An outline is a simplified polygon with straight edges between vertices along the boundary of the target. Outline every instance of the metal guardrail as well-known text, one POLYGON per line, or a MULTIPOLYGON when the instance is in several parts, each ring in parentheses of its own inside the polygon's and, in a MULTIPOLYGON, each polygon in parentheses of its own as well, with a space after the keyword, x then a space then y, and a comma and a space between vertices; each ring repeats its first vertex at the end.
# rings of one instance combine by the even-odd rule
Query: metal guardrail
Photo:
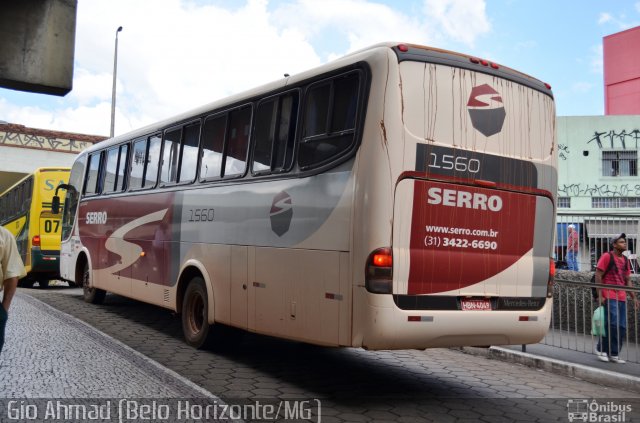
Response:
MULTIPOLYGON (((611 290, 611 285, 606 285, 560 279, 556 279, 554 287, 553 308, 549 332, 541 342, 543 344, 581 352, 593 353, 599 337, 591 335, 592 316, 598 305, 592 294, 592 288, 606 287, 611 290)), ((638 310, 628 294, 627 303, 627 326, 622 349, 619 356, 626 361, 640 363, 640 347, 638 310)), ((640 293, 640 288, 616 287, 620 291, 640 293)), ((611 337, 605 338, 610 341, 611 337)))
POLYGON ((610 250, 610 241, 612 237, 620 233, 625 233, 627 237, 627 246, 628 250, 626 254, 630 261, 633 273, 640 273, 640 264, 637 253, 640 246, 637 241, 640 236, 640 217, 636 214, 618 214, 614 215, 606 214, 571 214, 559 211, 557 215, 557 221, 555 235, 554 256, 557 268, 580 271, 595 271, 597 261, 602 254, 610 250), (567 243, 569 243, 569 228, 571 224, 578 235, 579 245, 576 259, 578 268, 574 269, 569 268, 567 243))

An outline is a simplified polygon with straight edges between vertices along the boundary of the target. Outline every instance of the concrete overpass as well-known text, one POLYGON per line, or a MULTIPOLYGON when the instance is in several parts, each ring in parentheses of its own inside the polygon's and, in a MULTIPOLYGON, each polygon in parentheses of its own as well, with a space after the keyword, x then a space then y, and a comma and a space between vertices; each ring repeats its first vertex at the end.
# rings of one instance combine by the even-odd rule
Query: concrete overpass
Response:
POLYGON ((65 95, 71 90, 73 77, 77 0, 2 0, 0 16, 0 76, 0 86, 12 89, 58 95, 65 95))
POLYGON ((26 127, 22 125, 0 123, 0 194, 23 177, 32 172, 35 168, 49 166, 70 166, 79 152, 99 141, 103 140, 107 137, 45 130, 26 127))

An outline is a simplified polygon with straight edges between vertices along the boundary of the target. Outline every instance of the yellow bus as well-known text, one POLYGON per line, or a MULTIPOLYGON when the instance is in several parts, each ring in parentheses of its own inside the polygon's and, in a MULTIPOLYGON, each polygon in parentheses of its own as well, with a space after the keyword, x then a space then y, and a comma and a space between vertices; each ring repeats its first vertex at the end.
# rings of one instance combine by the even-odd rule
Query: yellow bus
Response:
POLYGON ((20 286, 31 287, 36 282, 43 288, 49 285, 49 280, 59 278, 60 229, 60 216, 51 214, 51 201, 56 188, 59 184, 68 182, 70 169, 65 167, 39 168, 16 183, 0 195, 0 224, 6 228, 16 237, 18 248, 27 271, 27 276, 20 281, 20 286))

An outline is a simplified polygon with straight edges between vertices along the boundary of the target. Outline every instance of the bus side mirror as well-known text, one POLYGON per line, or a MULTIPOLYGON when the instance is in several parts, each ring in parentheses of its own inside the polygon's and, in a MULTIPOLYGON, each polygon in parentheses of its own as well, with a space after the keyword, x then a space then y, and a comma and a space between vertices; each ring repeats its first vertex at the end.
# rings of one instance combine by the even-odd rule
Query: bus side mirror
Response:
POLYGON ((51 208, 52 213, 55 214, 59 214, 60 212, 60 198, 58 195, 54 195, 52 199, 51 208))
POLYGON ((63 189, 68 191, 71 190, 75 190, 75 189, 72 185, 66 184, 60 184, 56 189, 54 195, 52 199, 51 208, 52 213, 55 214, 59 214, 60 212, 60 198, 58 195, 58 190, 63 189))

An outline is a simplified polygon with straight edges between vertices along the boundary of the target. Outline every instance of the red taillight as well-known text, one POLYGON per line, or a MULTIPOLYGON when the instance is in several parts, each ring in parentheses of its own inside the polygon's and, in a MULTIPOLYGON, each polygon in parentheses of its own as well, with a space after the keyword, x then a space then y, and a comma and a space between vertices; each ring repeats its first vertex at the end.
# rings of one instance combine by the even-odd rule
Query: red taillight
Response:
POLYGON ((499 65, 495 64, 496 63, 491 63, 490 66, 494 69, 499 69, 499 65))
POLYGON ((407 52, 409 48, 408 47, 407 45, 403 44, 399 44, 397 47, 399 51, 403 52, 407 52))
POLYGON ((476 58, 472 57, 468 59, 470 60, 470 61, 475 64, 479 64, 480 62, 480 60, 476 58))
POLYGON ((40 246, 41 244, 41 240, 39 235, 35 235, 32 239, 32 245, 35 246, 40 246))
POLYGON ((385 247, 374 250, 368 257, 365 272, 365 284, 367 291, 374 293, 387 294, 392 293, 393 260, 392 255, 392 251, 390 247, 385 247))
POLYGON ((555 275, 556 271, 555 262, 552 257, 551 259, 550 257, 550 261, 549 276, 547 290, 547 297, 552 299, 553 295, 553 288, 555 275))
POLYGON ((489 62, 485 60, 480 60, 480 64, 482 64, 484 66, 488 66, 489 64, 489 62))
POLYGON ((551 85, 547 83, 544 83, 545 87, 550 90, 552 89, 551 85))
POLYGON ((390 253, 383 253, 373 254, 372 262, 373 266, 380 267, 390 267, 393 265, 393 261, 392 256, 390 253))

